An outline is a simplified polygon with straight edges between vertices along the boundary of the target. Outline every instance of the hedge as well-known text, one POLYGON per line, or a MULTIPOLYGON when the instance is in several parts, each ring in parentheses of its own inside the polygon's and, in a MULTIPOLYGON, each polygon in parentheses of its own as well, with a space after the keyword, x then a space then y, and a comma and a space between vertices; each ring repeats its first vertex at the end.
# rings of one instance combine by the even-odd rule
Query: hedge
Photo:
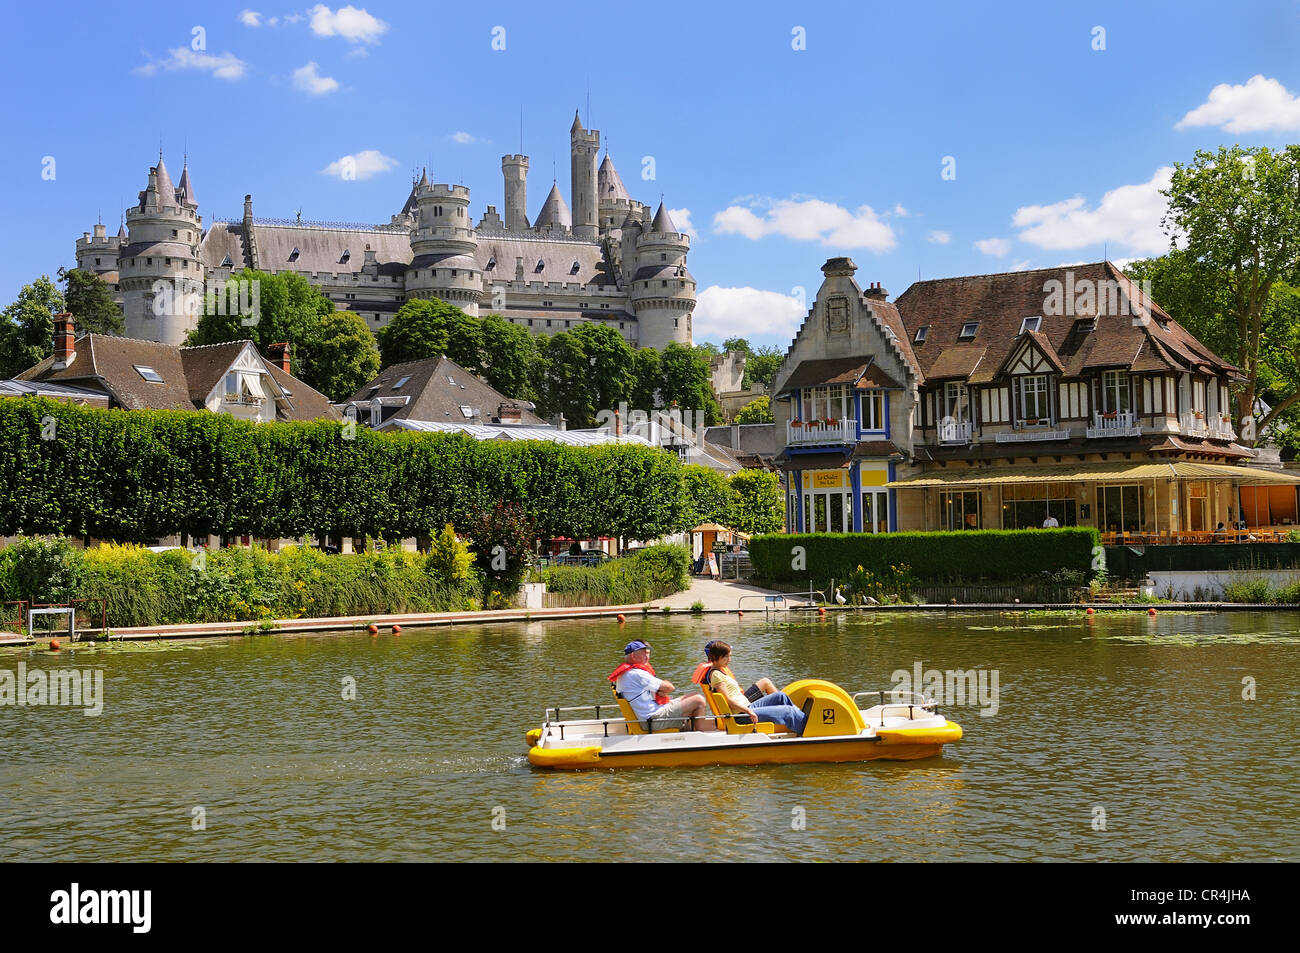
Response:
POLYGON ((627 556, 592 566, 552 566, 540 571, 535 577, 546 583, 548 593, 586 593, 600 599, 599 604, 622 605, 648 601, 681 591, 689 586, 690 557, 685 547, 677 545, 658 545, 639 550, 627 556))
POLYGON ((578 447, 540 441, 482 442, 465 435, 376 431, 329 421, 253 424, 222 414, 181 411, 130 411, 89 409, 41 399, 0 397, 0 534, 41 533, 140 543, 179 533, 294 538, 309 534, 406 538, 423 535, 450 523, 461 526, 470 512, 502 501, 521 504, 542 536, 652 538, 687 528, 681 465, 675 456, 657 448, 624 444, 578 447))
POLYGON ((1085 572, 1085 578, 1094 574, 1094 549, 1101 544, 1096 528, 1073 528, 867 534, 800 534, 760 536, 750 541, 749 550, 756 577, 764 581, 803 584, 809 582, 822 589, 831 579, 844 580, 860 566, 877 577, 887 577, 903 566, 919 582, 1011 581, 1062 571, 1085 572), (803 546, 802 564, 793 548, 803 546))

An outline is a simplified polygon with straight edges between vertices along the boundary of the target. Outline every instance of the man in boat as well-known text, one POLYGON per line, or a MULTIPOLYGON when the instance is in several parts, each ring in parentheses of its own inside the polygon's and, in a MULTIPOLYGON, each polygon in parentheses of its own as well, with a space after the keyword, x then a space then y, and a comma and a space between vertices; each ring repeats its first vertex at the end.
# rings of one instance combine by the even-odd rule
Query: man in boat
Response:
POLYGON ((658 678, 649 663, 650 645, 642 640, 632 640, 624 648, 625 661, 608 677, 646 728, 681 728, 710 731, 718 729, 712 717, 700 717, 708 714, 707 704, 701 695, 693 694, 670 700, 668 696, 676 689, 670 681, 658 678))

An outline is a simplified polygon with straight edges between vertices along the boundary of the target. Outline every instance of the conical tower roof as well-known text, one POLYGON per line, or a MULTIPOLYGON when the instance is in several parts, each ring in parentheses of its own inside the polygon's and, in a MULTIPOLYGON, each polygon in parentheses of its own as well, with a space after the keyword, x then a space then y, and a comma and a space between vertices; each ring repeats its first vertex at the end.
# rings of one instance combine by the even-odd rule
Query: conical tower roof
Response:
POLYGON ((124 223, 122 223, 119 228, 119 232, 117 233, 117 237, 125 241, 127 238, 127 232, 125 228, 124 223))
POLYGON ((676 232, 677 230, 667 210, 662 202, 661 202, 654 217, 651 230, 657 232, 676 232))
POLYGON ((182 194, 183 203, 191 207, 197 207, 198 203, 194 193, 193 185, 188 173, 188 165, 186 160, 183 166, 183 170, 178 189, 182 194))
POLYGON ((572 226, 572 218, 570 210, 558 189, 558 183, 553 185, 535 222, 534 227, 553 225, 572 226))
POLYGON ((575 108, 575 115, 573 123, 571 126, 571 133, 585 131, 579 116, 579 111, 575 108))
POLYGON ((176 190, 171 180, 161 156, 157 165, 157 187, 160 199, 159 204, 163 206, 173 205, 176 201, 176 190))
POLYGON ((611 160, 607 152, 598 170, 598 201, 615 200, 630 200, 630 196, 611 160))
POLYGON ((427 169, 422 169, 422 174, 417 186, 419 188, 426 188, 430 186, 430 182, 427 175, 427 169))
POLYGON ((625 229, 632 227, 641 228, 641 222, 632 211, 629 211, 622 224, 622 228, 625 229))

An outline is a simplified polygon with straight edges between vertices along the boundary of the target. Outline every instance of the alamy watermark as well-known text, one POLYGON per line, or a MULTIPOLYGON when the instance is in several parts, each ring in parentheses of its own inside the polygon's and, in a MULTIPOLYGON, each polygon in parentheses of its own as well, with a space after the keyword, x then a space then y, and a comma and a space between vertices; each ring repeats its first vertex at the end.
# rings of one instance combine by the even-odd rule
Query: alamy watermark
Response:
POLYGON ((890 677, 896 690, 916 692, 941 705, 950 706, 979 705, 981 717, 991 717, 997 714, 999 706, 999 669, 946 670, 924 669, 922 661, 916 661, 912 670, 895 670, 890 677))
POLYGON ((85 717, 93 717, 102 714, 104 698, 102 669, 57 668, 53 669, 36 668, 29 671, 25 662, 19 662, 17 672, 6 669, 0 670, 0 706, 54 706, 83 708, 85 717))
POLYGON ((153 315, 160 317, 175 314, 183 314, 195 316, 199 314, 240 316, 240 324, 249 328, 260 324, 260 279, 223 280, 211 279, 204 281, 204 291, 199 292, 188 279, 179 278, 174 280, 158 279, 151 284, 153 315))
POLYGON ((706 423, 705 414, 701 411, 672 407, 649 411, 629 408, 625 401, 620 403, 617 410, 601 409, 596 416, 597 429, 612 434, 619 430, 624 433, 643 437, 653 444, 665 447, 679 446, 684 439, 698 446, 703 445, 706 423))
MULTIPOLYGON (((1065 280, 1051 279, 1043 284, 1044 295, 1043 314, 1047 316, 1067 316, 1094 317, 1099 315, 1132 316, 1134 325, 1144 325, 1150 322, 1150 312, 1131 297, 1119 281, 1112 279, 1095 280, 1087 278, 1076 280, 1073 271, 1065 271, 1065 280)), ((1152 300, 1152 284, 1148 278, 1137 284, 1146 300, 1152 300)))

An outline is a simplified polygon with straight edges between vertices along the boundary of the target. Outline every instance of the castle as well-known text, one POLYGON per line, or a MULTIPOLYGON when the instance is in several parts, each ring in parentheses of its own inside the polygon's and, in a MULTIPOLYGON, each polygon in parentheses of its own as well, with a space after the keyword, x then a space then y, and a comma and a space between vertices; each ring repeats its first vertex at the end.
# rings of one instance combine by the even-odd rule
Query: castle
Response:
POLYGON ((632 199, 607 152, 598 168, 600 132, 585 129, 576 113, 570 132, 572 212, 555 183, 532 224, 527 217, 527 155, 503 155, 504 219, 491 204, 474 228, 469 215, 470 190, 463 185, 433 184, 424 173, 388 224, 369 225, 254 218, 251 195, 245 195, 241 220, 216 220, 205 230, 187 160, 178 185, 173 184, 162 158, 149 172, 147 185, 114 238, 99 223, 76 242, 77 268, 100 274, 124 309, 126 336, 180 346, 200 316, 205 288, 219 287, 240 269, 299 273, 341 308, 356 311, 377 332, 409 298, 439 298, 473 315, 496 313, 537 333, 554 333, 591 321, 617 329, 633 346, 662 348, 673 341, 690 345, 697 286, 686 265, 690 237, 678 231, 662 201, 652 217, 648 205, 632 199))

